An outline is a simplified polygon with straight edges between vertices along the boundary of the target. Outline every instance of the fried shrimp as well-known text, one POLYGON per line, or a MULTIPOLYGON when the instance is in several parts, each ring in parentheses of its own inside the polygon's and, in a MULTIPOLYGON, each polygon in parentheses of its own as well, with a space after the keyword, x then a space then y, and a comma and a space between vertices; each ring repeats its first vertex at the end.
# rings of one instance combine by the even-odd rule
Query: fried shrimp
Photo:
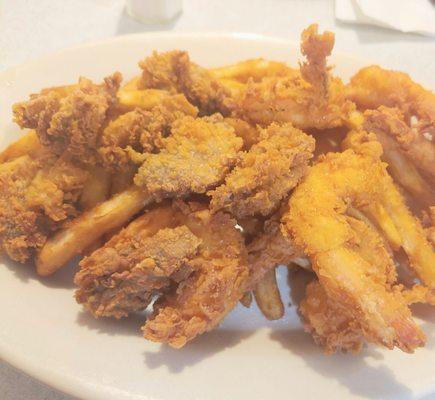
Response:
POLYGON ((311 334, 315 342, 322 347, 326 353, 334 353, 338 351, 351 352, 356 353, 360 351, 364 342, 364 336, 361 326, 346 306, 346 305, 330 296, 328 296, 326 291, 318 281, 314 281, 309 283, 306 289, 305 296, 301 302, 298 310, 304 324, 304 329, 311 334))
POLYGON ((401 293, 393 283, 393 265, 386 250, 382 258, 373 256, 383 250, 383 239, 367 225, 346 216, 347 207, 352 206, 358 209, 376 203, 383 205, 399 234, 404 249, 407 254, 414 269, 425 284, 433 287, 435 282, 435 254, 426 239, 421 225, 412 216, 403 204, 403 200, 385 170, 385 165, 370 156, 359 155, 349 149, 342 153, 326 155, 309 173, 295 191, 289 201, 289 212, 283 216, 283 229, 310 258, 314 269, 322 286, 328 295, 341 301, 362 326, 366 339, 389 348, 396 346, 405 351, 411 351, 424 344, 424 335, 411 318, 411 314, 401 293))
POLYGON ((370 109, 376 109, 380 106, 395 107, 399 108, 405 115, 408 121, 413 116, 417 117, 420 128, 430 125, 433 127, 435 120, 435 94, 413 81, 406 73, 384 69, 378 66, 375 65, 363 68, 352 77, 346 88, 347 97, 356 103, 359 109, 363 110, 370 109))
POLYGON ((398 147, 411 159, 415 166, 433 181, 435 176, 435 146, 434 142, 435 128, 435 94, 416 83, 405 73, 383 69, 378 66, 371 66, 362 69, 352 78, 346 89, 347 97, 354 102, 360 110, 374 110, 379 108, 379 113, 373 112, 368 114, 369 124, 384 131, 396 142, 398 147))
POLYGON ((363 115, 357 116, 360 120, 348 134, 341 144, 342 149, 350 148, 367 155, 373 150, 373 143, 379 143, 378 150, 374 156, 379 157, 388 164, 388 171, 396 182, 403 188, 412 195, 416 201, 426 207, 434 204, 435 194, 434 190, 428 179, 424 178, 421 171, 412 160, 395 139, 395 135, 398 130, 402 132, 408 132, 409 128, 399 119, 395 115, 395 109, 392 109, 394 113, 390 113, 388 108, 382 106, 377 110, 368 110, 363 115))
POLYGON ((302 129, 311 128, 325 129, 343 125, 347 115, 353 108, 353 104, 345 98, 344 86, 341 80, 330 75, 329 69, 326 65, 326 57, 330 55, 334 44, 334 36, 330 31, 319 35, 317 25, 312 25, 302 32, 301 50, 308 60, 300 66, 300 72, 281 77, 267 77, 258 82, 250 81, 241 100, 236 101, 235 112, 245 119, 254 123, 265 125, 275 122, 291 122, 294 126, 302 129))
MULTIPOLYGON (((382 195, 380 201, 368 203, 359 207, 366 215, 380 230, 387 239, 392 248, 396 250, 403 248, 408 257, 411 266, 420 280, 429 287, 435 287, 435 275, 434 266, 435 258, 433 249, 426 239, 426 235, 420 222, 415 218, 411 214, 404 203, 404 199, 396 187, 387 173, 382 181, 384 189, 380 192, 382 195)), ((374 163, 378 163, 382 153, 382 146, 373 134, 369 134, 363 131, 357 131, 350 134, 346 140, 346 146, 358 154, 373 160, 374 163)))

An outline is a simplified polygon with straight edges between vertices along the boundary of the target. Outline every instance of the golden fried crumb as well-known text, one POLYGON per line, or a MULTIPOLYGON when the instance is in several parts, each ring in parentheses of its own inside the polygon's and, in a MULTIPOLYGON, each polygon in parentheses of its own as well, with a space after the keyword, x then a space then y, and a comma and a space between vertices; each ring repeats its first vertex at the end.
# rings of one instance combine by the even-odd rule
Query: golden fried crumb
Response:
POLYGON ((206 117, 195 119, 191 117, 184 117, 172 123, 171 135, 162 140, 163 148, 159 153, 147 155, 135 178, 135 184, 145 189, 156 198, 163 198, 170 195, 181 196, 191 192, 198 193, 203 193, 221 183, 225 176, 236 161, 237 155, 243 144, 242 140, 234 134, 234 129, 223 121, 216 121, 216 117, 206 117))
POLYGON ((242 218, 259 214, 265 216, 269 215, 279 207, 280 203, 296 185, 305 172, 314 149, 314 139, 289 124, 280 125, 272 124, 261 133, 261 141, 253 145, 247 153, 242 153, 234 169, 225 179, 225 183, 209 193, 211 197, 211 210, 217 210, 222 209, 230 212, 238 218, 242 218))

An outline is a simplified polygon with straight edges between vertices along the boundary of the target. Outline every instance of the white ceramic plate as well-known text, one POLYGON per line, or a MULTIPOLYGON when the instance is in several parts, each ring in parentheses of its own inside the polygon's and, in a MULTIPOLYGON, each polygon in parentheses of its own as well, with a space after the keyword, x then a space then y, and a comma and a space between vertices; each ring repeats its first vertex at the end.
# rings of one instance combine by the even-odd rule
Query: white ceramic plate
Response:
MULTIPOLYGON (((120 400, 145 399, 154 400, 203 399, 298 399, 379 398, 386 399, 431 398, 435 393, 435 380, 432 367, 435 363, 435 315, 425 308, 417 310, 428 336, 428 346, 412 355, 369 347, 359 356, 345 355, 325 356, 302 329, 294 307, 287 308, 285 318, 277 322, 267 322, 259 313, 255 306, 250 310, 239 307, 229 315, 219 329, 198 338, 179 351, 145 341, 138 330, 144 319, 139 315, 121 321, 95 320, 81 310, 72 297, 74 265, 50 279, 42 280, 37 277, 32 268, 5 261, 0 267, 0 357, 38 379, 65 392, 83 399, 120 400)), ((185 34, 159 33, 120 37, 63 51, 0 73, 0 148, 18 137, 19 129, 11 123, 11 104, 44 87, 74 82, 80 74, 97 80, 115 70, 122 71, 126 79, 138 73, 137 61, 154 50, 187 49, 194 60, 206 66, 216 66, 248 58, 259 57, 288 61, 295 66, 298 58, 298 46, 276 39, 243 34, 185 34)), ((336 66, 335 72, 346 79, 366 62, 341 54, 335 54, 332 61, 336 66)), ((283 275, 280 284, 288 304, 288 290, 283 275)))

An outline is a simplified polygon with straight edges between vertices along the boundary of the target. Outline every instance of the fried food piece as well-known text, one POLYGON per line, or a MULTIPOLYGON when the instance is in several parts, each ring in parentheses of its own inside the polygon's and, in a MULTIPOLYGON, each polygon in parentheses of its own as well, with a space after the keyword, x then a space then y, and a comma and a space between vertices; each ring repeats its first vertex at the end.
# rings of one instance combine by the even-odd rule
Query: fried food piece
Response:
MULTIPOLYGON (((389 118, 388 115, 376 110, 373 115, 367 114, 366 120, 349 132, 341 144, 342 149, 350 148, 360 153, 365 154, 373 149, 372 143, 379 142, 381 145, 380 149, 382 160, 388 163, 388 169, 394 180, 410 193, 412 194, 417 201, 425 206, 433 204, 435 195, 433 189, 405 152, 401 150, 394 137, 389 134, 388 125, 384 127, 382 123, 371 122, 372 118, 381 120, 385 117, 389 118)), ((372 114, 372 111, 367 112, 372 114)))
POLYGON ((250 80, 257 81, 261 81, 264 77, 285 76, 295 74, 299 71, 289 67, 286 63, 267 60, 262 58, 245 60, 232 65, 209 69, 212 75, 221 81, 231 79, 239 82, 246 83, 250 80))
POLYGON ((80 203, 82 210, 88 210, 94 207, 100 203, 106 200, 110 197, 111 181, 111 177, 109 172, 99 166, 93 166, 88 172, 88 176, 83 188, 80 198, 80 203))
POLYGON ((224 213, 211 214, 207 209, 191 214, 185 223, 194 234, 202 240, 198 256, 191 262, 195 270, 189 277, 155 303, 153 315, 147 321, 143 328, 145 338, 153 341, 167 343, 174 348, 180 348, 195 337, 216 327, 225 316, 234 308, 245 292, 248 273, 245 248, 242 234, 235 227, 236 221, 224 213))
POLYGON ((347 207, 351 205, 356 208, 373 203, 382 203, 403 240, 403 247, 420 278, 429 285, 433 286, 435 274, 434 264, 435 254, 426 239, 418 221, 414 219, 406 208, 400 195, 385 170, 385 165, 372 157, 358 155, 349 149, 342 153, 326 155, 323 160, 313 167, 303 181, 294 192, 289 202, 289 211, 283 218, 283 229, 310 258, 313 268, 328 296, 339 299, 362 326, 366 339, 389 348, 396 346, 409 353, 424 343, 424 336, 420 329, 411 318, 411 314, 401 294, 391 282, 394 265, 388 260, 389 254, 384 248, 382 239, 372 228, 345 215, 347 207), (372 256, 381 253, 385 254, 383 258, 372 256))
POLYGON ((121 111, 131 111, 137 108, 145 110, 150 110, 172 96, 169 92, 165 90, 152 89, 138 90, 140 89, 132 90, 127 90, 122 88, 118 91, 117 96, 119 103, 119 107, 121 111))
POLYGON ((190 104, 187 100, 184 95, 176 95, 163 99, 161 103, 149 110, 145 110, 137 108, 120 116, 116 119, 110 122, 103 132, 101 138, 101 146, 98 151, 103 161, 104 166, 109 169, 119 171, 128 167, 131 163, 131 152, 142 153, 154 152, 162 146, 162 139, 170 133, 171 124, 176 120, 187 115, 196 117, 198 112, 197 108, 190 104))
POLYGON ((190 61, 188 53, 183 51, 176 50, 171 52, 161 53, 155 52, 139 64, 143 71, 141 80, 139 84, 140 88, 150 88, 167 90, 172 93, 183 93, 189 101, 199 108, 201 114, 205 115, 219 112, 225 115, 228 114, 228 108, 226 104, 226 99, 230 97, 229 91, 207 70, 190 61))
POLYGON ((31 155, 43 151, 42 145, 40 143, 37 135, 34 130, 30 130, 23 136, 16 141, 12 143, 4 150, 0 154, 0 163, 11 161, 22 156, 27 155, 31 155))
POLYGON ((375 109, 383 105, 389 107, 398 107, 403 113, 408 121, 413 115, 417 117, 422 128, 428 125, 433 125, 435 121, 435 94, 416 83, 406 73, 384 69, 378 66, 374 65, 360 69, 351 79, 346 88, 347 97, 354 102, 360 110, 375 109))
POLYGON ((302 129, 313 128, 324 129, 342 126, 348 115, 354 108, 353 104, 345 98, 344 86, 340 78, 332 77, 326 64, 326 58, 331 53, 334 43, 334 35, 329 32, 318 34, 316 25, 312 25, 303 31, 301 50, 308 60, 300 66, 300 73, 294 73, 289 76, 265 78, 259 82, 249 82, 244 95, 241 100, 236 103, 234 113, 249 122, 267 125, 273 122, 290 122, 296 127, 302 129))
POLYGON ((201 241, 185 226, 177 226, 180 222, 180 215, 170 206, 162 206, 154 209, 138 218, 91 255, 80 262, 80 270, 75 277, 75 283, 80 287, 76 292, 76 301, 83 305, 96 317, 125 317, 131 312, 143 310, 147 307, 154 295, 164 292, 173 284, 186 279, 193 271, 190 261, 197 253, 201 241))
POLYGON ((48 235, 58 227, 60 223, 77 214, 76 204, 88 172, 77 166, 73 165, 68 158, 63 156, 58 158, 46 152, 39 157, 31 158, 28 154, 0 165, 0 246, 12 259, 21 262, 27 261, 45 242, 48 235))
MULTIPOLYGON (((387 239, 392 248, 396 250, 403 248, 409 259, 410 265, 420 280, 427 286, 432 287, 435 285, 435 273, 433 265, 435 265, 434 250, 425 238, 425 233, 419 221, 413 217, 405 205, 402 197, 390 178, 386 173, 386 179, 383 180, 384 189, 379 192, 382 194, 380 201, 366 202, 366 204, 361 204, 360 209, 364 212, 374 225, 378 226, 382 233, 387 239)), ((347 146, 365 158, 372 159, 374 163, 379 163, 379 158, 382 153, 382 146, 376 139, 373 134, 368 134, 363 131, 358 131, 351 136, 347 142, 347 146)))
POLYGON ((397 148, 408 158, 409 158, 418 169, 431 179, 432 183, 435 184, 435 146, 432 141, 427 139, 416 130, 408 126, 405 122, 403 114, 399 109, 381 106, 376 110, 367 110, 364 114, 365 120, 363 126, 365 130, 376 133, 384 148, 384 152, 388 152, 388 139, 384 136, 387 136, 397 143, 397 148))
POLYGON ((249 309, 252 303, 252 292, 250 291, 244 293, 240 300, 240 303, 245 307, 249 309))
MULTIPOLYGON (((331 354, 339 351, 357 353, 360 351, 365 340, 363 328, 356 318, 350 313, 345 304, 341 303, 338 298, 332 298, 328 296, 325 290, 318 281, 313 281, 307 286, 305 296, 301 302, 299 308, 299 312, 303 320, 305 330, 312 335, 315 342, 322 347, 326 353, 331 354)), ((433 304, 433 295, 429 288, 420 285, 416 285, 409 290, 405 290, 401 291, 402 298, 408 305, 416 303, 426 303, 433 304)))
POLYGON ((120 73, 116 73, 111 76, 107 77, 101 85, 97 85, 85 78, 81 78, 76 86, 67 90, 45 89, 38 94, 33 94, 27 102, 18 103, 13 106, 14 120, 21 127, 34 129, 43 145, 48 147, 56 154, 60 155, 66 151, 82 162, 94 165, 97 161, 96 149, 101 131, 111 110, 116 104, 117 100, 116 95, 121 79, 120 73))
POLYGON ((26 202, 26 194, 27 188, 31 183, 39 169, 39 164, 28 156, 25 155, 0 165, 0 243, 1 249, 7 253, 10 258, 16 261, 24 262, 30 258, 33 253, 34 249, 40 247, 45 241, 50 228, 40 223, 40 213, 28 209, 26 202))
POLYGON ((280 221, 281 213, 277 213, 264 223, 263 231, 249 243, 247 247, 248 253, 249 277, 248 289, 254 289, 260 283, 269 270, 273 269, 279 265, 289 265, 295 259, 302 256, 302 251, 296 247, 294 243, 288 237, 283 235, 280 228, 280 221))
POLYGON ((363 330, 358 322, 349 311, 345 304, 342 304, 339 299, 328 296, 322 285, 317 281, 313 281, 307 285, 305 296, 299 307, 299 312, 303 320, 305 330, 312 335, 314 340, 318 345, 322 346, 325 352, 329 354, 339 351, 358 353, 361 349, 364 342, 363 330))
POLYGON ((297 184, 307 169, 309 160, 312 156, 315 144, 314 139, 289 124, 278 125, 273 123, 261 133, 262 140, 252 146, 248 152, 242 153, 232 172, 226 177, 223 185, 208 193, 211 197, 211 209, 215 211, 220 209, 230 211, 237 219, 258 214, 265 216, 269 215, 278 208, 281 202, 297 184))
POLYGON ((383 69, 378 66, 371 66, 362 69, 352 78, 346 89, 347 97, 356 103, 360 110, 377 109, 382 106, 387 106, 379 109, 379 113, 368 113, 369 124, 384 131, 394 139, 400 149, 414 162, 415 166, 429 176, 433 180, 434 176, 435 148, 433 141, 435 133, 435 94, 416 83, 405 73, 383 69), (385 107, 399 108, 400 112, 385 107))
POLYGON ((203 193, 221 183, 231 167, 235 164, 238 152, 243 144, 242 140, 234 134, 234 129, 217 116, 194 119, 190 116, 179 119, 172 124, 171 135, 166 138, 162 139, 163 147, 159 153, 147 155, 135 178, 135 184, 145 189, 157 199, 173 196, 181 196, 191 192, 198 193, 203 193))
POLYGON ((278 286, 277 285, 275 268, 274 268, 267 271, 263 278, 257 285, 253 293, 258 306, 265 317, 269 320, 277 320, 281 318, 284 314, 284 306, 282 302, 278 286))
POLYGON ((60 230, 47 241, 37 254, 36 262, 36 266, 38 274, 45 276, 51 275, 64 265, 76 255, 81 253, 95 241, 107 233, 120 228, 132 218, 136 214, 148 204, 152 202, 151 196, 134 186, 133 186, 108 200, 85 212, 73 220, 66 226, 60 230))
MULTIPOLYGON (((80 166, 72 162, 69 154, 64 154, 52 163, 44 166, 38 171, 28 188, 26 194, 26 200, 27 206, 31 209, 40 209, 54 222, 62 221, 77 214, 77 203, 89 174, 87 170, 80 166)), ((42 165, 45 163, 45 160, 40 160, 42 165)))

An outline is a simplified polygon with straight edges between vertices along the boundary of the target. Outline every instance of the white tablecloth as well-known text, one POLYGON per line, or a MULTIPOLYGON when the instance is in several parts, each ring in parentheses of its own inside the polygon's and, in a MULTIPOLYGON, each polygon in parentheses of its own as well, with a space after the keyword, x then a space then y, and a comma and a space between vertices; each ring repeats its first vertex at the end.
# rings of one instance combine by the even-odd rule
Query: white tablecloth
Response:
MULTIPOLYGON (((336 49, 355 54, 387 67, 409 72, 412 77, 435 90, 435 40, 426 37, 366 26, 353 26, 336 22, 334 18, 333 0, 184 0, 183 14, 174 22, 165 26, 140 24, 124 14, 124 0, 3 0, 0 6, 0 70, 17 65, 46 53, 69 46, 110 36, 155 30, 194 31, 231 31, 252 32, 283 37, 298 42, 301 30, 314 21, 319 23, 322 29, 330 29, 336 33, 336 49)), ((33 380, 0 361, 0 396, 2 400, 71 400, 70 396, 64 395, 33 380)))

